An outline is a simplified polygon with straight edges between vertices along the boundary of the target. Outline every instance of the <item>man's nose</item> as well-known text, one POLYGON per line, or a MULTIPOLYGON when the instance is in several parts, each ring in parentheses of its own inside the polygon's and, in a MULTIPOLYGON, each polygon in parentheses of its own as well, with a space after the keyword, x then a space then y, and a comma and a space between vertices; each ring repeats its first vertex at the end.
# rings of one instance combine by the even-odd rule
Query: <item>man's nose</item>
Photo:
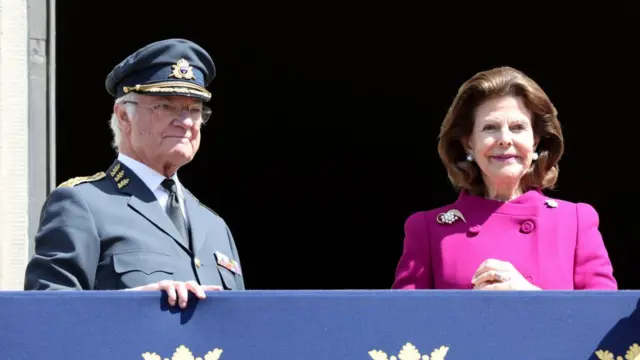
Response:
POLYGON ((183 110, 177 119, 178 123, 182 126, 186 128, 188 128, 193 127, 195 123, 194 119, 191 119, 189 112, 190 111, 184 110, 183 110))

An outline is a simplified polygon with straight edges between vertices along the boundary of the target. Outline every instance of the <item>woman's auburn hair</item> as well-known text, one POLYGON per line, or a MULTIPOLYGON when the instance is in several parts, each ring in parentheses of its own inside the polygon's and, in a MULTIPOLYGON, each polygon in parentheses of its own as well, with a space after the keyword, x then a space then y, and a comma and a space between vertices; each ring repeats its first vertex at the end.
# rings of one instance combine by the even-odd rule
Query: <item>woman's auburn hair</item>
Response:
POLYGON ((525 105, 533 115, 532 122, 533 132, 540 139, 537 148, 538 156, 521 180, 521 187, 523 192, 533 189, 554 188, 559 172, 558 163, 564 152, 564 140, 556 109, 546 94, 537 83, 520 71, 510 67, 499 67, 478 73, 464 83, 460 88, 442 123, 439 136, 438 151, 452 184, 459 190, 465 190, 476 195, 484 195, 486 190, 480 170, 474 162, 468 161, 463 141, 471 135, 474 124, 475 111, 479 105, 491 98, 513 96, 522 99, 525 105))

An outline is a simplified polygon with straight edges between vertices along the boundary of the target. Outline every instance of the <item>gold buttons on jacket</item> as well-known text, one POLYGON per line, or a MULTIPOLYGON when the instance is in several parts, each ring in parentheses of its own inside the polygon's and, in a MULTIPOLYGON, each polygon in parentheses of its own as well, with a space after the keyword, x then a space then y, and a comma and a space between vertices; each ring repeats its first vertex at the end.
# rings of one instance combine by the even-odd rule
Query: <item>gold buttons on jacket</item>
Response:
POLYGON ((194 261, 195 266, 198 268, 202 267, 201 266, 201 263, 199 259, 200 258, 195 258, 194 261))

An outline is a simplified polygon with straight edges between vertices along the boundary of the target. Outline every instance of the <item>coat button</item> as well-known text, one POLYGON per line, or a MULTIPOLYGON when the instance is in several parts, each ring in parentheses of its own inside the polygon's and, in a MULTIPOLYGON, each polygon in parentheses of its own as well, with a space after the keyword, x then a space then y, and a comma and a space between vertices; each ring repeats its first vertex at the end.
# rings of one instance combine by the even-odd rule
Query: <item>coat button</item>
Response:
POLYGON ((195 266, 198 268, 202 267, 201 266, 201 263, 199 259, 197 258, 195 258, 194 261, 195 266))
POLYGON ((481 228, 480 225, 476 225, 469 228, 469 233, 473 235, 477 235, 480 231, 481 228))
POLYGON ((526 234, 527 234, 533 231, 535 227, 534 223, 531 221, 528 220, 521 224, 521 231, 526 234))

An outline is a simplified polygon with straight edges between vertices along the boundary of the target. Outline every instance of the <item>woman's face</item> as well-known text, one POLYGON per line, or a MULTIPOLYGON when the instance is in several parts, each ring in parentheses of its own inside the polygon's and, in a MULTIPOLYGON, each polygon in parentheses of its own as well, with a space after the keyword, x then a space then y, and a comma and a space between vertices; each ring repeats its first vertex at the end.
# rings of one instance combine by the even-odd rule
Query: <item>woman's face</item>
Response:
POLYGON ((537 144, 538 140, 533 131, 532 122, 532 115, 520 98, 512 96, 506 96, 488 99, 479 105, 475 111, 473 130, 466 144, 467 153, 471 155, 481 170, 486 185, 509 182, 518 182, 531 166, 533 153, 537 144))

